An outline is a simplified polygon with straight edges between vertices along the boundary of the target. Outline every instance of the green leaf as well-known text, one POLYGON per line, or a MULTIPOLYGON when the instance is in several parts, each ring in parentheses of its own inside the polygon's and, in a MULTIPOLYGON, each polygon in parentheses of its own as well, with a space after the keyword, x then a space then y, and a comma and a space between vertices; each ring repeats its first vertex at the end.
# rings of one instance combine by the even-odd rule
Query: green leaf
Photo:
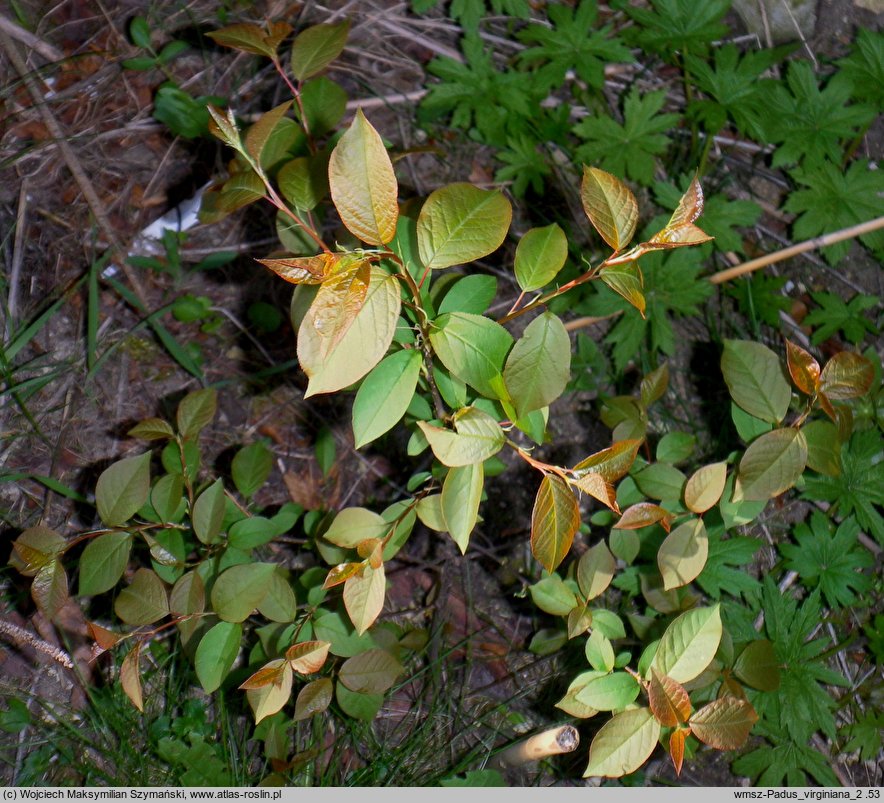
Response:
POLYGON ((170 424, 163 419, 155 418, 149 418, 140 422, 128 431, 128 436, 146 440, 162 440, 174 438, 174 432, 170 424))
POLYGON ((217 408, 217 392, 211 388, 206 388, 189 393, 180 402, 177 411, 177 420, 178 430, 181 436, 186 439, 195 438, 214 418, 217 408))
POLYGON ((809 422, 801 428, 807 445, 807 466, 817 472, 833 477, 837 476, 841 472, 840 459, 840 449, 841 445, 836 426, 830 421, 817 420, 809 422))
POLYGON ((734 494, 734 500, 764 501, 770 498, 777 496, 793 486, 804 470, 807 458, 807 444, 801 431, 792 427, 774 430, 761 436, 751 443, 741 459, 734 494))
POLYGON ((478 511, 484 484, 484 472, 483 463, 479 462, 461 467, 450 468, 443 485, 440 503, 445 528, 463 553, 466 552, 470 536, 478 518, 478 511))
POLYGON ((306 684, 300 691, 297 697, 295 705, 294 720, 299 721, 309 718, 315 714, 324 712, 330 704, 333 696, 333 681, 329 678, 324 677, 306 684))
POLYGON ((251 516, 237 521, 230 525, 228 533, 228 542, 231 547, 242 550, 249 550, 270 542, 277 536, 277 529, 269 519, 261 516, 251 516))
POLYGON ((638 697, 640 687, 637 681, 629 674, 625 672, 614 672, 590 680, 580 688, 576 690, 575 697, 578 702, 600 711, 610 711, 624 708, 638 697))
POLYGON ((169 607, 166 587, 154 571, 144 568, 136 570, 132 583, 120 592, 115 601, 114 609, 117 616, 124 622, 131 625, 145 625, 153 623, 166 616, 169 612, 169 607))
POLYGON ((873 31, 867 28, 859 28, 856 35, 850 55, 838 62, 841 73, 851 81, 853 95, 869 102, 874 106, 880 108, 884 103, 884 35, 879 31, 873 31))
POLYGON ((557 574, 553 574, 533 584, 528 587, 533 603, 543 611, 555 616, 566 616, 577 604, 577 599, 575 594, 557 574))
MULTIPOLYGON (((598 671, 609 673, 613 670, 615 662, 615 656, 613 647, 609 639, 599 630, 593 630, 586 643, 585 652, 587 659, 592 667, 598 671)), ((579 696, 579 692, 575 696, 579 696)))
MULTIPOLYGON (((802 322, 815 328, 811 337, 811 343, 817 345, 841 332, 849 342, 858 345, 868 333, 875 334, 879 331, 867 311, 879 307, 880 299, 875 296, 858 293, 847 302, 838 295, 824 292, 812 293, 811 297, 819 307, 811 310, 802 322)), ((827 209, 824 213, 827 228, 832 220, 832 214, 827 209)), ((825 197, 827 201, 831 197, 827 191, 825 197)))
POLYGON ((405 669, 387 650, 377 649, 372 649, 348 659, 342 664, 338 672, 339 681, 352 691, 367 694, 382 694, 392 687, 398 677, 405 669))
POLYGON ((721 363, 721 368, 731 396, 740 407, 752 416, 774 424, 781 422, 786 415, 791 397, 791 392, 777 355, 762 344, 748 341, 726 340, 721 363))
POLYGON ((532 512, 531 535, 530 541, 532 553, 541 565, 549 572, 554 571, 568 553, 580 523, 580 513, 576 498, 565 481, 555 475, 545 474, 537 494, 532 512))
POLYGON ((258 163, 264 166, 265 162, 264 154, 265 150, 275 130, 281 123, 292 104, 292 101, 286 101, 260 116, 256 122, 251 125, 246 134, 244 141, 246 152, 258 163))
POLYGON ((364 379, 354 401, 352 415, 352 423, 356 448, 360 448, 384 434, 397 424, 407 410, 415 391, 422 364, 421 353, 415 349, 399 351, 384 358, 364 379))
POLYGON ((422 421, 416 422, 427 439, 437 459, 444 465, 451 467, 465 466, 483 462, 498 452, 505 444, 505 436, 499 424, 488 414, 476 407, 467 407, 459 411, 454 417, 454 425, 456 432, 434 426, 422 421))
POLYGON ((324 76, 319 76, 304 83, 301 92, 302 105, 306 121, 305 125, 309 128, 311 135, 315 138, 335 130, 341 121, 346 111, 348 96, 346 91, 338 84, 324 76))
POLYGON ((79 560, 79 596, 90 596, 108 591, 115 586, 122 576, 127 565, 132 544, 132 534, 122 532, 102 534, 88 543, 79 560))
POLYGON ((613 577, 616 566, 614 558, 604 541, 600 541, 581 556, 577 567, 576 578, 582 595, 585 600, 589 601, 601 595, 609 586, 613 577))
POLYGON ((479 315, 483 314, 495 299, 497 291, 497 280, 492 276, 477 274, 472 274, 457 280, 445 294, 438 308, 439 315, 449 312, 463 312, 479 315))
POLYGON ((150 454, 146 453, 115 462, 101 473, 96 484, 96 504, 99 516, 104 523, 110 527, 124 525, 148 500, 150 489, 150 454))
POLYGON ((452 776, 442 779, 438 784, 443 787, 504 787, 508 785, 499 771, 494 769, 485 769, 481 770, 474 770, 466 772, 463 778, 452 776))
POLYGON ((232 667, 241 646, 242 628, 241 624, 222 621, 211 627, 201 639, 195 653, 194 664, 197 677, 205 692, 210 694, 218 689, 232 667))
POLYGON ((144 17, 139 15, 134 17, 131 21, 129 27, 129 33, 131 41, 138 47, 146 49, 151 48, 151 37, 149 25, 147 21, 144 17))
POLYGON ((282 40, 291 33, 292 28, 288 23, 277 21, 269 23, 266 29, 252 23, 240 23, 227 26, 207 34, 211 38, 218 44, 249 53, 275 58, 278 47, 282 40))
POLYGON ((299 157, 286 162, 277 174, 277 181, 281 194, 295 207, 302 210, 313 210, 329 193, 328 165, 330 155, 327 150, 308 157, 299 157))
POLYGON ((54 620, 69 598, 67 576, 60 560, 55 559, 50 561, 39 569, 34 577, 31 587, 31 595, 41 613, 49 620, 54 620))
POLYGON ((505 196, 497 191, 483 190, 466 183, 455 183, 435 190, 423 205, 417 221, 417 239, 421 260, 428 269, 437 269, 474 261, 495 251, 502 243, 508 231, 512 216, 512 208, 505 196))
POLYGON ((383 562, 376 568, 366 564, 360 572, 345 581, 343 597, 346 610, 355 628, 357 635, 361 636, 376 620, 382 611, 385 595, 385 574, 383 562))
POLYGON ((661 727, 648 708, 638 708, 617 714, 602 727, 595 736, 590 747, 589 763, 584 773, 584 777, 598 776, 619 777, 633 772, 643 764, 651 754, 659 738, 661 727))
POLYGON ((499 392, 491 381, 502 374, 506 356, 513 343, 513 337, 501 325, 482 316, 465 313, 446 313, 435 319, 430 335, 431 344, 436 354, 445 367, 455 376, 473 387, 486 397, 499 398, 499 392))
POLYGON ((401 302, 398 283, 393 277, 377 267, 371 267, 369 286, 363 304, 345 333, 330 354, 325 355, 324 342, 317 330, 313 310, 308 311, 301 324, 298 335, 298 356, 301 366, 309 378, 306 396, 337 391, 356 382, 376 366, 388 349, 395 333, 401 302))
POLYGON ((370 723, 375 717, 383 704, 383 694, 371 694, 351 691, 343 683, 337 682, 335 686, 335 696, 338 704, 346 715, 370 723))
POLYGON ((166 474, 155 483, 150 495, 150 504, 160 521, 167 523, 177 523, 180 519, 184 506, 184 486, 182 474, 166 474))
POLYGON ((8 706, 7 710, 0 712, 0 730, 12 734, 19 733, 27 728, 31 722, 31 718, 27 705, 23 700, 13 697, 8 700, 8 706))
POLYGON ((329 163, 329 182, 332 198, 343 223, 352 234, 364 242, 374 245, 389 243, 395 235, 398 216, 398 186, 390 159, 380 136, 359 109, 350 126, 340 139, 332 152, 329 163))
POLYGON ((692 0, 653 0, 652 8, 624 5, 624 11, 637 23, 628 30, 630 44, 637 45, 646 51, 656 53, 668 60, 675 60, 680 54, 695 53, 705 54, 712 42, 726 36, 729 29, 721 20, 730 8, 730 0, 708 0, 699 6, 692 0))
POLYGON ((775 692, 780 686, 780 672, 774 648, 771 642, 765 639, 751 641, 741 652, 734 664, 734 673, 737 678, 756 689, 769 692, 775 692))
POLYGON ((852 517, 844 520, 833 534, 827 516, 815 510, 811 515, 809 523, 798 524, 793 531, 794 544, 784 543, 779 545, 779 549, 786 560, 787 569, 797 572, 804 585, 809 588, 819 587, 829 606, 834 609, 855 605, 872 589, 873 578, 863 571, 874 566, 874 559, 868 551, 860 547, 857 541, 860 529, 856 519, 852 517))
POLYGON ((330 642, 330 652, 335 655, 343 657, 351 657, 372 648, 376 645, 369 634, 357 635, 349 622, 336 612, 319 610, 314 621, 314 634, 317 639, 330 642))
POLYGON ((662 463, 654 463, 636 472, 633 477, 640 491, 650 498, 661 500, 677 500, 681 498, 687 479, 683 473, 675 467, 662 463))
POLYGON ((220 574, 212 587, 211 598, 212 608, 220 619, 229 622, 242 622, 259 606, 268 592, 270 577, 276 569, 275 564, 265 563, 246 563, 230 567, 220 574))
POLYGON ((512 349, 507 359, 503 374, 504 381, 517 415, 520 418, 530 412, 549 405, 562 394, 570 378, 570 339, 564 325, 556 315, 545 312, 530 323, 512 349))
POLYGON ((273 464, 273 453, 264 442, 259 441, 248 445, 239 450, 234 456, 231 467, 232 478, 237 489, 246 499, 251 498, 262 487, 269 477, 273 464))
POLYGON ((659 674, 667 676, 680 683, 686 683, 701 674, 709 665, 718 649, 722 634, 722 627, 719 604, 708 608, 695 608, 677 617, 667 628, 662 637, 651 665, 659 674))
POLYGON ((192 515, 192 522, 194 533, 201 542, 205 544, 215 543, 218 539, 223 521, 225 512, 226 498, 222 479, 217 480, 201 492, 194 503, 192 515))
POLYGON ((593 226, 603 239, 615 252, 619 252, 631 241, 637 225, 638 217, 638 207, 635 197, 625 184, 613 174, 597 168, 585 166, 581 187, 581 199, 584 210, 593 226))
POLYGON ((657 563, 664 581, 664 589, 668 591, 688 584, 700 574, 705 566, 708 555, 708 538, 702 519, 697 518, 688 521, 675 528, 664 540, 659 549, 657 556, 657 563))
POLYGON ((300 32, 293 42, 291 54, 291 68, 293 76, 301 82, 316 75, 324 70, 338 57, 345 47, 350 27, 350 20, 344 20, 333 24, 328 23, 312 26, 300 32))
POLYGON ((521 238, 516 248, 514 267, 516 279, 522 292, 530 292, 541 288, 553 280, 565 264, 568 254, 568 245, 565 233, 556 223, 540 228, 532 228, 521 238))
POLYGON ((362 541, 384 537, 389 528, 388 523, 378 514, 363 507, 350 507, 342 510, 337 514, 323 537, 332 543, 344 548, 356 548, 362 541))

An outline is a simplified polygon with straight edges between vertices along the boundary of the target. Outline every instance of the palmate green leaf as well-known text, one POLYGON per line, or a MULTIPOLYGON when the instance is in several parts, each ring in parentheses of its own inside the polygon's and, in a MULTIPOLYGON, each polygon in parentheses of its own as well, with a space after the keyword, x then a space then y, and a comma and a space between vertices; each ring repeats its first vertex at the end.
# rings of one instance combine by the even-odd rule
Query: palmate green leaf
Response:
MULTIPOLYGON (((791 171, 790 175, 801 187, 790 194, 784 209, 798 216, 793 226, 793 237, 797 240, 808 239, 867 221, 879 216, 881 211, 880 195, 884 190, 884 177, 879 170, 871 170, 868 160, 859 159, 853 162, 844 171, 840 166, 840 157, 834 161, 825 160, 791 171)), ((822 253, 830 264, 836 265, 846 256, 851 246, 849 240, 822 248, 822 253)), ((884 250, 884 231, 880 230, 860 236, 860 242, 878 252, 884 250)))
POLYGON ((868 311, 880 307, 880 299, 875 296, 858 293, 846 302, 839 295, 825 292, 811 292, 812 299, 820 306, 811 310, 802 322, 814 328, 811 337, 811 343, 817 345, 840 332, 851 344, 858 345, 867 334, 876 334, 878 330, 868 311))
POLYGON ((762 544, 758 539, 744 536, 733 536, 722 539, 723 530, 720 526, 708 528, 708 557, 704 569, 696 579, 697 584, 714 599, 720 599, 723 594, 737 596, 755 591, 759 586, 759 582, 744 569, 738 568, 750 563, 754 558, 755 554, 762 544))
POLYGON ((105 592, 114 587, 122 576, 128 562, 132 544, 132 535, 123 531, 99 536, 88 543, 80 558, 79 565, 79 596, 89 596, 105 592))
POLYGON ((527 326, 521 338, 516 342, 507 359, 503 374, 504 381, 518 418, 530 412, 548 406, 562 394, 570 377, 570 339, 562 321, 551 313, 547 312, 540 315, 527 326))
POLYGON ((657 53, 665 59, 672 60, 680 54, 705 54, 711 43, 726 36, 729 31, 721 20, 730 8, 730 0, 709 0, 701 4, 688 0, 652 0, 652 10, 629 3, 622 3, 623 10, 639 24, 627 29, 630 44, 636 44, 646 51, 657 53))
POLYGON ((791 739, 787 731, 780 728, 767 727, 763 721, 755 726, 754 732, 774 740, 773 745, 766 744, 739 758, 733 763, 732 768, 735 773, 750 777, 757 786, 777 787, 782 786, 807 786, 809 776, 822 786, 831 787, 839 786, 840 782, 832 770, 825 756, 814 746, 791 739))
POLYGON ((483 190, 468 183, 456 183, 439 188, 431 193, 422 207, 417 222, 417 240, 421 260, 427 268, 438 269, 474 261, 496 250, 506 237, 512 217, 512 205, 501 192, 490 190, 483 190))
POLYGON ((528 134, 516 134, 507 138, 506 147, 496 151, 495 158, 505 165, 495 172, 495 181, 502 184, 507 183, 512 194, 518 198, 523 198, 529 188, 538 195, 543 192, 545 179, 552 174, 552 169, 538 143, 537 138, 528 134))
POLYGON ((422 365, 421 353, 415 349, 399 351, 386 357, 365 377, 353 403, 352 422, 356 448, 360 448, 390 430, 404 415, 413 397, 422 365))
POLYGON ((451 468, 445 478, 440 501, 440 508, 444 526, 460 549, 462 553, 466 552, 470 536, 478 518, 478 511, 484 485, 484 471, 483 462, 459 467, 451 468))
POLYGON ((625 176, 646 186, 653 182, 656 158, 666 151, 671 141, 665 132, 671 131, 679 121, 679 114, 660 113, 666 99, 666 92, 662 90, 641 95, 634 88, 625 98, 623 107, 624 123, 620 124, 609 116, 589 116, 573 127, 573 132, 583 141, 574 153, 577 159, 587 164, 597 164, 610 173, 619 176, 625 176))
POLYGON ((556 223, 544 227, 530 229, 520 240, 516 249, 514 267, 516 278, 520 288, 524 293, 539 289, 554 279, 564 265, 568 254, 567 238, 564 232, 556 223))
POLYGON ((566 482, 556 475, 545 474, 543 478, 535 500, 532 516, 530 544, 533 556, 549 572, 554 571, 568 553, 580 523, 580 511, 575 497, 566 482))
POLYGON ((741 459, 733 497, 734 501, 764 501, 779 495, 793 486, 805 469, 807 458, 807 445, 802 432, 794 427, 786 427, 763 434, 750 445, 741 459))
POLYGON ((96 504, 99 516, 105 524, 112 527, 125 524, 147 502, 150 491, 150 452, 117 461, 102 472, 96 484, 96 504))
POLYGON ((306 396, 337 391, 359 380, 379 362, 389 347, 395 332, 401 304, 399 287, 395 279, 378 267, 372 266, 369 286, 364 303, 350 326, 333 351, 325 358, 321 357, 323 342, 314 325, 311 310, 307 312, 299 328, 298 341, 298 356, 301 366, 309 378, 306 396))
POLYGON ((606 64, 616 62, 628 62, 632 60, 631 53, 616 36, 612 36, 612 26, 597 27, 596 21, 598 12, 596 0, 582 0, 574 10, 563 4, 550 4, 546 10, 550 25, 529 24, 518 33, 519 40, 530 46, 519 54, 519 62, 535 70, 551 88, 562 86, 568 70, 575 69, 580 79, 597 89, 601 89, 604 83, 604 68, 606 64))
POLYGON ((661 727, 648 708, 638 708, 617 714, 602 727, 592 740, 589 762, 583 777, 599 776, 618 777, 631 773, 640 767, 652 753, 660 735, 661 727))
POLYGON ((431 345, 442 364, 455 376, 473 387, 486 397, 499 398, 499 391, 492 382, 502 374, 506 357, 513 343, 513 338, 505 328, 483 316, 458 312, 441 315, 434 321, 430 336, 431 345))
POLYGON ((338 141, 329 159, 329 182, 332 199, 343 223, 352 234, 364 242, 374 245, 388 244, 395 236, 398 213, 398 186, 390 159, 380 136, 359 108, 351 125, 338 141))
POLYGON ((762 344, 749 341, 726 340, 722 357, 721 368, 731 396, 740 407, 751 415, 771 423, 779 423, 785 417, 791 397, 790 387, 784 375, 778 356, 762 344))
POLYGON ((851 517, 844 520, 833 534, 827 517, 818 511, 813 511, 809 523, 798 524, 792 533, 796 543, 783 543, 778 546, 786 561, 786 568, 798 573, 803 583, 809 588, 819 587, 829 606, 836 609, 853 604, 872 587, 872 576, 862 571, 874 566, 874 559, 868 551, 858 546, 857 539, 860 529, 856 519, 851 517))
POLYGON ((338 23, 327 23, 312 26, 300 32, 293 42, 291 54, 291 68, 293 76, 299 81, 303 81, 318 74, 328 67, 342 52, 346 43, 350 27, 350 21, 346 19, 338 23))
POLYGON ((858 29, 851 54, 838 62, 841 71, 852 83, 853 96, 869 102, 873 107, 880 108, 884 105, 884 34, 880 31, 873 31, 867 28, 858 29))

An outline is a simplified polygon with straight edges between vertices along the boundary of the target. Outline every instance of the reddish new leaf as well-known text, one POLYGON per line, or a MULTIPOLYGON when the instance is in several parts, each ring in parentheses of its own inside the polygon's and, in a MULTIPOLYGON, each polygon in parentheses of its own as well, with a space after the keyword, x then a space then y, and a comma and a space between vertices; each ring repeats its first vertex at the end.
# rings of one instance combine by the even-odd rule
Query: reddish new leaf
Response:
POLYGON ((569 551, 580 522, 580 515, 577 502, 567 483, 558 476, 549 474, 544 476, 537 494, 533 511, 530 543, 533 556, 551 573, 560 564, 569 551))
POLYGON ((622 478, 630 470, 642 441, 638 440, 622 440, 609 447, 586 458, 577 464, 573 469, 574 475, 578 478, 588 473, 598 473, 609 483, 613 483, 622 478))
POLYGON ((815 395, 819 387, 820 377, 820 366, 813 356, 804 349, 786 339, 787 366, 791 377, 797 388, 807 395, 811 396, 815 395))
POLYGON ((861 355, 852 352, 844 351, 835 355, 825 366, 820 374, 819 389, 829 400, 844 400, 859 397, 868 392, 874 379, 874 370, 871 362, 861 355))
POLYGON ((691 713, 692 708, 688 693, 683 686, 667 676, 659 674, 656 670, 652 669, 648 689, 649 702, 650 708, 656 719, 665 727, 673 727, 681 723, 686 722, 691 713))
POLYGON ((729 697, 723 697, 708 704, 694 713, 689 722, 692 733, 701 741, 710 746, 722 750, 731 750, 740 748, 745 742, 754 723, 758 720, 758 716, 751 704, 746 700, 729 697))
POLYGON ((613 529, 626 529, 630 530, 643 528, 659 522, 668 532, 671 515, 664 509, 652 503, 642 502, 633 505, 626 509, 617 523, 613 525, 613 529))
POLYGON ((285 280, 294 284, 320 284, 330 275, 341 258, 343 254, 329 253, 325 253, 314 256, 286 258, 262 259, 255 260, 272 270, 285 280))
POLYGON ((683 761, 686 736, 690 733, 690 729, 679 729, 672 732, 669 740, 668 751, 677 775, 678 776, 682 767, 683 761))
POLYGON ((123 691, 139 711, 144 712, 143 697, 139 666, 141 644, 140 642, 124 657, 120 671, 120 680, 123 691))

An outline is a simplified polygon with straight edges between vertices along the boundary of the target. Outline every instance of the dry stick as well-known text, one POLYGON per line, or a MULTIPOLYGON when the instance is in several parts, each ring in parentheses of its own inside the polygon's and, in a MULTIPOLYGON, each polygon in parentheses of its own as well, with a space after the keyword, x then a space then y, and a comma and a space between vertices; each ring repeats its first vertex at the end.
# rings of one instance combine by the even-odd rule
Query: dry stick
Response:
POLYGON ((501 767, 514 767, 545 758, 574 751, 579 746, 579 733, 573 726, 567 725, 548 730, 531 737, 508 748, 496 756, 493 763, 501 767))
POLYGON ((854 238, 884 228, 884 215, 857 225, 811 239, 795 245, 716 273, 707 279, 714 284, 720 284, 767 266, 806 252, 828 246, 849 239, 854 238))
POLYGON ((21 272, 24 256, 24 236, 26 225, 26 217, 28 178, 24 177, 21 183, 16 221, 16 227, 14 239, 12 262, 9 280, 9 290, 7 302, 7 318, 6 323, 7 337, 11 339, 16 323, 21 272))
POLYGON ((57 143, 65 162, 81 191, 96 221, 110 248, 121 257, 121 267, 138 299, 146 310, 148 306, 145 293, 139 281, 125 261, 125 252, 108 217, 103 204, 70 145, 61 126, 47 105, 16 46, 4 30, 0 29, 0 45, 10 60, 26 86, 34 104, 38 109, 48 130, 57 143))
POLYGON ((65 54, 61 51, 20 26, 2 14, 0 14, 0 30, 10 37, 19 41, 27 47, 36 52, 46 60, 52 62, 59 62, 65 59, 65 54))

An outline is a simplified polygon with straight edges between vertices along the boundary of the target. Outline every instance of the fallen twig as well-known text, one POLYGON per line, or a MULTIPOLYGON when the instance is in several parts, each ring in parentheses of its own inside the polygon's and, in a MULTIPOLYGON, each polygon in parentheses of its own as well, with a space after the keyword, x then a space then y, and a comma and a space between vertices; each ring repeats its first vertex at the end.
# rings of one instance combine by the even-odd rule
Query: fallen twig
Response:
POLYGON ((59 62, 65 59, 65 54, 61 51, 20 26, 4 15, 0 13, 0 30, 23 44, 50 62, 59 62))
POLYGON ((494 763, 501 767, 514 767, 552 756, 571 752, 579 746, 579 734, 573 726, 567 725, 548 730, 533 736, 508 748, 495 756, 494 763))

